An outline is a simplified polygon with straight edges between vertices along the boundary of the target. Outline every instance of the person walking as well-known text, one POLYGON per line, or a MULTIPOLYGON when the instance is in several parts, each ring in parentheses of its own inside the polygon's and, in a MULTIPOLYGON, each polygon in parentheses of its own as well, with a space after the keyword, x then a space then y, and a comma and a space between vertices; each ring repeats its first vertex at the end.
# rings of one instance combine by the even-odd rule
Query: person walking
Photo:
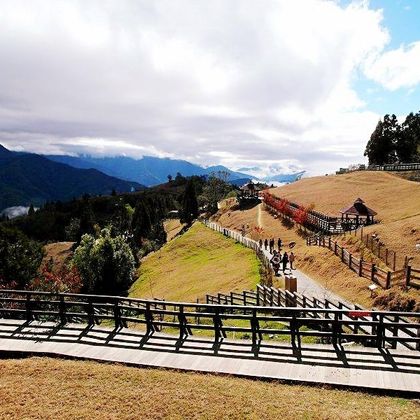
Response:
POLYGON ((278 253, 274 250, 274 254, 270 261, 273 267, 273 269, 276 277, 277 276, 279 275, 280 263, 280 257, 278 253))
POLYGON ((273 253, 274 249, 274 245, 275 243, 274 239, 271 239, 270 242, 270 253, 273 253))
POLYGON ((268 244, 268 240, 266 239, 265 238, 264 243, 265 250, 267 250, 268 244))
POLYGON ((293 252, 294 251, 292 251, 289 256, 290 268, 292 270, 294 270, 293 264, 295 260, 295 256, 293 252))
POLYGON ((289 261, 288 255, 286 251, 285 251, 283 255, 282 261, 283 267, 283 272, 285 272, 287 268, 287 265, 289 261))
POLYGON ((278 246, 278 250, 280 251, 282 246, 282 242, 280 238, 279 237, 277 242, 278 246))

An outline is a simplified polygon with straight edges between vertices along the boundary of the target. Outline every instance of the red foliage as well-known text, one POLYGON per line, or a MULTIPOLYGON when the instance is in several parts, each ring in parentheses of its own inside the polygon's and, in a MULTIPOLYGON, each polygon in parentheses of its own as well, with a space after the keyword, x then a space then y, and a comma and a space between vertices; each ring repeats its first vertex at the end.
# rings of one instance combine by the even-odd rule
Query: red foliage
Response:
POLYGON ((64 266, 56 272, 53 272, 47 263, 43 268, 39 276, 32 280, 29 285, 29 289, 32 290, 54 292, 59 292, 78 293, 82 287, 82 281, 79 273, 76 267, 70 268, 64 266))
POLYGON ((299 224, 302 225, 303 225, 307 222, 308 216, 308 211, 302 206, 301 205, 295 212, 293 216, 294 221, 299 224))

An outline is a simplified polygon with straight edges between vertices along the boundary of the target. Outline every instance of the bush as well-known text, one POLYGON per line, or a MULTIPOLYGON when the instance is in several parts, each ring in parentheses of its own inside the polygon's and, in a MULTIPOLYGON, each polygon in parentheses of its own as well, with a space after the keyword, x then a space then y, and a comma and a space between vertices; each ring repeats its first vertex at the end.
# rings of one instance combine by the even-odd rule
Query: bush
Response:
POLYGON ((21 232, 15 228, 7 228, 0 225, 0 287, 6 288, 7 287, 21 289, 25 289, 30 281, 36 276, 44 254, 41 244, 35 241, 31 240, 21 232))
POLYGON ((76 267, 70 267, 64 266, 55 273, 48 265, 45 265, 38 276, 30 282, 29 287, 30 290, 66 293, 79 293, 82 287, 82 283, 80 275, 76 267))
POLYGON ((408 293, 397 289, 397 290, 392 289, 381 292, 374 300, 374 305, 384 309, 392 311, 411 312, 416 312, 420 310, 420 302, 414 297, 408 293))
POLYGON ((135 261, 129 245, 123 236, 118 236, 112 237, 109 229, 103 229, 98 238, 87 234, 82 236, 80 245, 76 248, 73 259, 74 264, 80 272, 83 283, 83 290, 88 293, 108 294, 112 295, 125 294, 133 281, 135 266, 135 261))

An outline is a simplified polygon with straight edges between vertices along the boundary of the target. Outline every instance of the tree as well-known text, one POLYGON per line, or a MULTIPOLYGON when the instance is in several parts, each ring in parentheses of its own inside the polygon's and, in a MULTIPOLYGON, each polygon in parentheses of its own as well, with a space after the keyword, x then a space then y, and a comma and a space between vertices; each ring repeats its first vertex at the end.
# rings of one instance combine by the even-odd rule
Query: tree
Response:
POLYGON ((384 116, 383 121, 379 121, 366 146, 364 155, 368 157, 369 161, 369 164, 381 165, 389 163, 394 163, 397 159, 396 147, 398 143, 401 133, 401 128, 395 115, 387 115, 384 116))
POLYGON ((35 212, 33 204, 31 203, 29 208, 28 211, 28 216, 32 216, 35 212))
POLYGON ((171 183, 171 182, 173 178, 171 174, 170 173, 167 177, 169 183, 171 183))
POLYGON ((0 226, 0 287, 11 287, 19 289, 25 289, 30 281, 35 277, 37 273, 44 255, 43 247, 38 242, 31 240, 25 235, 17 229, 8 227, 0 226))
POLYGON ((80 273, 83 283, 83 290, 88 293, 108 294, 112 295, 125 294, 133 281, 135 268, 135 260, 129 245, 123 236, 112 237, 109 229, 103 229, 97 239, 92 235, 83 235, 80 245, 76 248, 73 259, 73 263, 80 273))
POLYGON ((406 118, 402 125, 400 138, 399 139, 396 150, 398 158, 400 162, 413 162, 419 160, 420 150, 420 111, 416 114, 410 113, 406 118))
POLYGON ((203 187, 203 191, 200 197, 200 202, 207 207, 208 211, 213 214, 218 211, 218 202, 224 198, 231 190, 231 186, 224 180, 224 176, 227 172, 220 171, 217 177, 214 173, 209 177, 207 181, 203 187))
POLYGON ((192 180, 188 180, 185 190, 182 202, 182 207, 180 216, 181 223, 185 223, 189 226, 192 222, 192 221, 198 217, 198 204, 196 194, 195 186, 192 180))

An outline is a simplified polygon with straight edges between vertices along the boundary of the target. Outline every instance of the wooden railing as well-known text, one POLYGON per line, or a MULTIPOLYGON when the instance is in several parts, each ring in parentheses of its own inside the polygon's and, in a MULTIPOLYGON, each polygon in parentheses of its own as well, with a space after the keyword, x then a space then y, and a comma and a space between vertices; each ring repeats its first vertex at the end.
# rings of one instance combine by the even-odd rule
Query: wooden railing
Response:
POLYGON ((164 329, 173 334, 174 328, 179 333, 180 345, 184 339, 198 330, 212 332, 215 343, 219 343, 229 333, 243 333, 252 338, 253 351, 258 351, 259 343, 273 335, 287 337, 295 348, 300 346, 303 337, 315 337, 322 341, 339 345, 344 341, 354 341, 380 348, 400 342, 414 345, 419 351, 420 335, 419 313, 411 313, 321 308, 308 308, 263 306, 217 305, 149 300, 121 297, 8 290, 0 290, 0 317, 28 321, 52 321, 62 324, 73 322, 85 323, 91 326, 105 321, 112 322, 117 329, 139 323, 146 331, 142 340, 146 340, 156 332, 164 329), (410 317, 416 319, 416 323, 401 322, 401 317, 410 317), (404 334, 408 329, 412 335, 404 334))
POLYGON ((400 163, 399 164, 395 164, 373 165, 369 165, 366 170, 373 171, 409 171, 420 170, 420 163, 400 163))
MULTIPOLYGON (((358 318, 362 321, 368 321, 370 317, 361 315, 370 312, 359 306, 349 304, 339 301, 335 302, 326 298, 324 299, 319 299, 315 297, 309 297, 304 294, 262 285, 257 285, 257 291, 252 291, 246 290, 241 293, 232 292, 228 294, 220 293, 213 295, 206 295, 206 303, 213 304, 217 304, 259 306, 294 307, 320 309, 335 309, 352 311, 361 311, 358 318)), ((411 322, 405 317, 391 317, 385 316, 384 320, 386 324, 385 329, 394 335, 393 322, 398 322, 402 325, 400 330, 403 335, 407 337, 416 337, 416 333, 409 327, 405 326, 411 322)), ((413 350, 420 347, 420 342, 417 346, 407 342, 403 339, 399 343, 405 347, 413 350)), ((369 332, 362 326, 354 326, 353 332, 360 330, 367 334, 369 332)), ((314 312, 306 314, 309 317, 318 318, 319 314, 314 312)), ((395 348, 397 341, 394 341, 391 346, 395 348)), ((349 319, 349 316, 344 314, 343 317, 349 319)))
POLYGON ((420 270, 414 269, 409 266, 396 271, 384 270, 379 267, 375 264, 356 257, 330 237, 320 236, 308 237, 306 241, 307 245, 315 245, 327 248, 334 252, 334 254, 340 258, 342 262, 348 266, 352 270, 358 273, 359 277, 364 277, 381 286, 382 288, 387 289, 394 285, 403 285, 418 288, 420 287, 420 270))

